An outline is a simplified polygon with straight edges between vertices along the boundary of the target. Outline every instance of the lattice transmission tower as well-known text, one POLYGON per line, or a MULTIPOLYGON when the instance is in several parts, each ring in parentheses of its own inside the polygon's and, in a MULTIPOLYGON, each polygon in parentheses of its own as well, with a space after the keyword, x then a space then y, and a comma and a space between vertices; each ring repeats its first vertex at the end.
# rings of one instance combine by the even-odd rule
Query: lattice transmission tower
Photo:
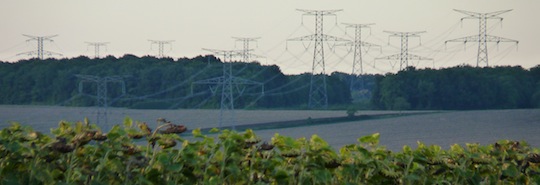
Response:
POLYGON ((461 18, 461 22, 465 19, 479 19, 479 31, 478 35, 474 35, 456 39, 449 40, 445 41, 445 44, 449 42, 464 42, 465 44, 468 42, 478 42, 477 67, 485 63, 486 67, 489 66, 488 59, 488 55, 487 42, 496 42, 497 44, 501 42, 514 42, 518 45, 518 41, 501 37, 489 35, 487 33, 487 19, 498 19, 502 22, 503 18, 498 16, 499 15, 510 11, 512 10, 507 10, 499 11, 488 13, 480 13, 472 12, 461 10, 455 10, 456 11, 467 15, 469 16, 461 18))
POLYGON ((237 42, 242 42, 243 48, 241 55, 243 60, 243 62, 251 62, 251 58, 254 57, 260 58, 262 56, 256 55, 251 53, 252 49, 250 47, 250 42, 257 42, 258 39, 260 39, 260 37, 254 37, 250 38, 246 37, 231 37, 237 42))
POLYGON ((413 32, 399 32, 383 31, 390 34, 389 37, 389 41, 387 42, 390 42, 390 38, 395 37, 399 37, 401 38, 401 42, 400 53, 391 55, 384 57, 376 58, 376 60, 399 60, 400 64, 400 66, 399 70, 401 70, 409 66, 409 60, 433 60, 433 59, 416 55, 414 54, 409 53, 409 46, 408 42, 410 37, 416 37, 420 39, 420 38, 419 34, 424 33, 425 33, 425 31, 413 32))
POLYGON ((173 40, 148 40, 151 42, 151 46, 155 44, 159 45, 158 46, 158 58, 162 58, 167 57, 164 54, 164 46, 168 44, 171 48, 172 50, 172 45, 171 43, 175 41, 173 40))
POLYGON ((109 105, 108 98, 109 96, 108 91, 108 87, 107 89, 109 83, 115 83, 120 84, 121 88, 121 96, 125 95, 126 93, 124 78, 123 76, 110 76, 102 77, 91 75, 75 75, 80 79, 79 86, 79 94, 87 95, 96 99, 97 101, 97 112, 96 123, 102 126, 106 126, 108 124, 107 111, 109 105), (96 95, 90 95, 84 93, 84 83, 95 83, 97 87, 96 91, 96 95))
POLYGON ((50 39, 59 35, 43 36, 32 36, 23 34, 23 36, 29 37, 31 39, 27 39, 27 43, 29 41, 33 41, 33 40, 37 41, 37 50, 25 52, 17 54, 18 55, 36 55, 39 60, 43 60, 45 55, 51 56, 52 55, 57 55, 62 56, 62 54, 49 51, 45 50, 44 47, 44 41, 47 41, 54 42, 54 40, 50 39))
POLYGON ((95 58, 99 58, 100 56, 100 47, 106 47, 109 42, 86 42, 88 46, 90 46, 94 47, 95 54, 95 58))
POLYGON ((234 94, 237 89, 240 94, 244 91, 238 89, 238 85, 242 85, 261 86, 261 94, 264 94, 264 84, 262 83, 249 80, 237 77, 234 76, 232 72, 232 60, 233 56, 238 56, 243 54, 243 51, 231 50, 224 50, 206 49, 202 49, 208 51, 209 51, 217 55, 223 55, 223 75, 219 77, 203 80, 197 81, 192 83, 192 92, 193 90, 193 85, 214 85, 215 89, 211 89, 214 93, 217 89, 221 89, 220 109, 219 122, 219 128, 221 128, 225 125, 230 125, 234 131, 236 121, 236 116, 234 110, 235 110, 234 103, 234 94))
POLYGON ((329 35, 323 33, 323 20, 324 16, 336 16, 335 13, 342 10, 308 10, 296 9, 299 11, 304 12, 303 15, 315 16, 315 34, 294 38, 287 40, 290 41, 314 41, 314 49, 312 69, 312 73, 310 83, 310 87, 308 105, 309 108, 320 108, 324 109, 328 108, 328 101, 325 66, 324 51, 324 41, 340 41, 345 42, 349 40, 329 35))
POLYGON ((364 89, 364 85, 363 80, 360 76, 364 74, 363 69, 363 56, 362 58, 363 46, 368 47, 367 51, 373 47, 381 47, 378 45, 367 42, 362 41, 362 29, 370 28, 370 26, 375 24, 358 24, 342 23, 348 28, 354 28, 354 40, 345 44, 345 45, 353 47, 354 55, 353 59, 351 77, 350 84, 350 88, 351 92, 358 89, 364 89))

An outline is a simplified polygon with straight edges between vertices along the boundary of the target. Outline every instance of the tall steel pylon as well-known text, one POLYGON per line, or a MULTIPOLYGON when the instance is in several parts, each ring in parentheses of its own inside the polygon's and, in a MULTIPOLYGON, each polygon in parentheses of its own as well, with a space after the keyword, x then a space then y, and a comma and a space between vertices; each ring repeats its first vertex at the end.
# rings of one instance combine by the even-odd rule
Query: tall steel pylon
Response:
POLYGON ((400 62, 400 66, 399 70, 401 70, 409 66, 409 60, 433 60, 433 59, 420 56, 412 54, 409 53, 408 43, 409 39, 409 37, 416 37, 420 38, 419 34, 424 33, 425 33, 425 31, 413 32, 399 32, 383 31, 390 34, 389 37, 389 41, 391 37, 400 37, 401 39, 401 52, 397 54, 391 55, 384 57, 376 58, 376 60, 399 60, 400 62))
POLYGON ((54 42, 54 40, 50 39, 59 35, 44 36, 38 37, 40 36, 32 36, 23 34, 23 36, 25 36, 31 38, 27 40, 27 42, 29 41, 36 40, 37 42, 37 50, 20 53, 17 55, 37 55, 37 58, 41 60, 45 59, 44 58, 44 55, 48 55, 50 56, 54 54, 55 55, 63 56, 62 55, 62 54, 49 51, 45 50, 44 47, 44 41, 47 41, 54 42))
POLYGON ((206 49, 202 49, 208 51, 209 51, 217 55, 223 55, 223 75, 219 77, 193 82, 192 86, 196 84, 203 85, 214 85, 221 88, 221 90, 219 128, 222 128, 224 124, 230 125, 234 130, 236 122, 236 119, 234 103, 234 87, 238 87, 238 85, 252 85, 261 86, 261 93, 264 94, 264 84, 262 83, 249 80, 237 77, 234 76, 232 72, 232 60, 233 56, 243 55, 243 51, 231 50, 224 50, 206 49), (228 118, 227 119, 225 113, 228 113, 228 118))
POLYGON ((164 47, 167 43, 168 44, 172 47, 172 44, 171 43, 175 41, 173 40, 161 40, 163 41, 155 40, 149 40, 151 43, 151 47, 153 44, 157 44, 159 49, 159 52, 157 57, 159 58, 163 58, 165 57, 164 52, 164 47))
POLYGON ((310 83, 310 88, 308 106, 310 108, 320 108, 324 109, 328 108, 328 100, 326 80, 325 66, 324 51, 324 41, 341 41, 345 42, 349 40, 324 34, 323 29, 323 16, 335 16, 335 12, 338 12, 342 10, 307 10, 297 9, 297 10, 305 13, 302 15, 309 15, 315 16, 315 34, 294 38, 287 40, 290 41, 314 41, 314 49, 312 69, 312 73, 310 83))
POLYGON ((258 39, 260 39, 260 37, 246 38, 248 37, 231 37, 237 41, 235 42, 242 42, 243 44, 243 49, 241 54, 242 56, 243 62, 250 62, 252 56, 259 57, 261 57, 260 56, 252 54, 250 51, 251 51, 250 44, 250 42, 257 42, 258 39))
POLYGON ((109 45, 109 42, 86 42, 88 46, 93 46, 95 51, 95 58, 99 58, 100 56, 100 47, 105 46, 105 48, 108 43, 109 45))
POLYGON ((362 36, 361 32, 363 28, 370 28, 370 26, 375 24, 358 24, 342 23, 348 28, 354 28, 355 32, 354 40, 351 42, 345 44, 348 45, 352 45, 354 52, 350 84, 350 88, 351 92, 357 89, 364 89, 363 79, 358 80, 360 76, 364 74, 363 69, 362 46, 365 46, 369 48, 374 47, 379 47, 381 46, 367 42, 362 41, 362 36))
POLYGON ((454 9, 456 11, 470 16, 461 18, 461 22, 465 19, 479 19, 479 31, 478 35, 474 35, 456 39, 450 40, 445 41, 445 45, 448 42, 464 42, 465 44, 468 42, 478 42, 477 67, 481 64, 485 63, 486 67, 489 66, 488 57, 487 42, 496 42, 497 44, 501 42, 515 42, 517 45, 519 41, 491 35, 487 35, 487 19, 499 19, 501 22, 503 18, 499 17, 498 15, 511 11, 512 10, 507 10, 499 11, 488 13, 479 13, 466 11, 462 10, 458 10, 454 9))
POLYGON ((79 87, 79 93, 84 95, 84 83, 96 83, 97 89, 97 96, 91 95, 87 96, 94 97, 97 101, 97 112, 96 123, 104 126, 108 124, 107 111, 109 103, 108 100, 108 96, 107 83, 119 83, 121 86, 121 92, 123 97, 126 93, 125 83, 122 76, 110 76, 102 77, 90 75, 76 75, 76 77, 80 78, 79 87))

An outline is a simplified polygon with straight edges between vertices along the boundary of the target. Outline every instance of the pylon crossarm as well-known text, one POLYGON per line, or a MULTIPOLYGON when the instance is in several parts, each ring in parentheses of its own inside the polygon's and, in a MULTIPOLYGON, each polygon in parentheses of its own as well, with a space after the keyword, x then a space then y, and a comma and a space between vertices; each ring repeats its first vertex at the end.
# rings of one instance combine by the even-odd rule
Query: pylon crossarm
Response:
POLYGON ((174 42, 174 40, 166 40, 162 41, 154 40, 147 40, 155 44, 164 43, 174 42))
POLYGON ((209 51, 214 53, 218 55, 231 55, 229 56, 238 55, 242 55, 243 51, 244 50, 225 50, 209 49, 203 48, 203 50, 209 51))
POLYGON ((316 14, 327 15, 334 14, 336 12, 342 11, 342 9, 328 10, 311 10, 299 9, 295 9, 298 11, 305 12, 303 13, 310 14, 316 14))
POLYGON ((27 51, 29 52, 25 52, 17 54, 17 56, 24 55, 33 55, 38 53, 35 51, 27 51))
POLYGON ((49 56, 54 54, 55 55, 64 56, 62 54, 54 52, 48 51, 43 51, 43 54, 49 55, 49 56))
POLYGON ((496 43, 503 42, 513 42, 518 43, 519 41, 511 39, 495 36, 487 35, 486 38, 486 42, 498 42, 496 43))
POLYGON ((237 77, 232 77, 232 82, 230 83, 236 84, 253 85, 263 85, 263 83, 250 80, 237 77))
POLYGON ((508 9, 510 10, 503 10, 494 12, 486 13, 486 17, 488 18, 495 17, 501 14, 512 11, 512 9, 508 9))
POLYGON ((454 39, 445 41, 445 43, 450 42, 465 42, 463 43, 470 42, 478 42, 479 38, 479 36, 477 35, 472 35, 474 36, 470 36, 454 39))
POLYGON ((388 56, 375 58, 375 60, 399 60, 401 58, 401 54, 392 54, 394 55, 390 55, 388 56))
POLYGON ((250 58, 267 58, 264 56, 255 54, 249 53, 250 58))
POLYGON ((298 37, 289 39, 286 40, 288 41, 310 41, 314 39, 315 37, 316 39, 316 35, 314 34, 312 35, 310 35, 298 37))
POLYGON ((23 34, 22 35, 31 38, 26 41, 35 40, 38 38, 42 38, 44 40, 53 41, 53 40, 49 38, 52 38, 58 36, 57 34, 55 35, 47 36, 39 37, 23 34))
POLYGON ((390 36, 393 36, 391 35, 401 37, 401 35, 415 36, 422 33, 426 33, 426 31, 422 31, 410 32, 404 32, 388 31, 383 31, 383 32, 391 34, 390 36))
POLYGON ((203 80, 197 81, 192 83, 195 84, 221 84, 225 82, 225 78, 222 76, 220 77, 219 77, 203 80))
POLYGON ((416 55, 414 54, 410 54, 409 52, 408 57, 408 59, 411 60, 434 60, 431 58, 429 58, 416 55))
POLYGON ((503 10, 494 12, 486 13, 481 13, 473 12, 462 10, 455 9, 453 10, 467 15, 468 15, 472 17, 480 17, 480 15, 485 15, 487 19, 488 18, 495 17, 499 15, 513 10, 511 9, 507 10, 503 10))
POLYGON ((370 28, 371 25, 375 25, 375 23, 361 24, 346 23, 342 23, 342 24, 348 26, 346 27, 359 28, 370 28))
POLYGON ((262 38, 260 37, 253 37, 249 38, 245 37, 231 37, 231 38, 239 40, 240 40, 244 41, 242 40, 256 41, 256 40, 262 38))
POLYGON ((350 42, 350 40, 334 36, 323 34, 322 33, 322 38, 327 41, 345 42, 350 42))
POLYGON ((363 46, 372 47, 382 47, 380 45, 374 44, 367 42, 361 42, 362 47, 363 46))

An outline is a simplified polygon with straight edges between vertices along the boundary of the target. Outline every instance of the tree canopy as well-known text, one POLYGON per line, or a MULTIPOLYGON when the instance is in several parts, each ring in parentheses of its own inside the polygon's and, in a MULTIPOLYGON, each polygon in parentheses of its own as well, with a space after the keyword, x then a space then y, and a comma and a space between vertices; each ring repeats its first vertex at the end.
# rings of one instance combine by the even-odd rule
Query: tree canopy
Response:
MULTIPOLYGON (((264 84, 264 95, 260 86, 250 85, 234 85, 235 108, 282 108, 291 109, 306 108, 308 100, 311 74, 285 75, 277 65, 262 65, 256 62, 247 63, 239 62, 224 63, 212 55, 175 59, 170 58, 140 57, 128 54, 118 58, 112 56, 96 59, 91 59, 84 56, 68 59, 54 59, 40 60, 36 59, 22 60, 14 63, 0 62, 0 104, 62 105, 75 106, 96 106, 97 83, 82 82, 76 75, 91 75, 99 77, 114 76, 121 78, 125 83, 125 95, 118 83, 107 83, 107 96, 110 106, 134 108, 219 108, 221 91, 220 86, 197 83, 193 83, 203 80, 214 79, 223 76, 223 64, 231 65, 233 76, 243 79, 264 84)), ((540 107, 540 65, 527 70, 521 67, 511 66, 488 67, 480 68, 468 66, 461 66, 439 69, 417 69, 410 67, 395 74, 375 75, 368 74, 356 76, 340 72, 335 72, 326 76, 329 107, 341 107, 362 102, 369 102, 369 108, 387 110, 402 110, 406 109, 421 110, 431 109, 448 110, 531 108, 540 107), (362 85, 351 86, 352 79, 362 85)))

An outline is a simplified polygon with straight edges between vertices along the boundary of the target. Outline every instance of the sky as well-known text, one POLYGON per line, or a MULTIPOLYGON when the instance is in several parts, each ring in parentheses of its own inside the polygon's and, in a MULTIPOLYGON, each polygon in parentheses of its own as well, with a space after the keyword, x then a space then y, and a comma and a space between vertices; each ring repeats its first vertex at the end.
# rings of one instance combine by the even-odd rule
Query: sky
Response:
MULTIPOLYGON (((383 31, 396 31, 401 32, 426 31, 419 38, 409 38, 409 53, 434 59, 425 61, 411 61, 411 65, 419 67, 442 68, 465 64, 475 66, 478 47, 476 43, 464 43, 450 42, 445 45, 444 41, 478 34, 478 20, 468 19, 460 21, 465 15, 453 9, 484 13, 512 9, 512 11, 500 15, 504 20, 488 20, 488 34, 516 40, 520 43, 488 43, 489 66, 520 66, 530 68, 540 64, 540 53, 537 45, 540 41, 540 23, 535 19, 540 17, 540 1, 536 0, 342 0, 229 0, 225 1, 213 0, 91 0, 0 0, 0 61, 15 62, 32 56, 16 54, 36 50, 37 42, 28 40, 23 34, 35 36, 59 35, 52 38, 55 42, 45 42, 44 49, 63 54, 54 58, 85 56, 94 57, 94 49, 85 42, 108 42, 107 47, 100 48, 100 56, 113 55, 118 57, 128 54, 141 56, 158 54, 158 45, 151 45, 150 40, 175 40, 164 48, 165 55, 176 58, 213 54, 202 48, 225 50, 241 50, 244 44, 231 37, 260 38, 255 42, 250 42, 251 53, 264 57, 254 59, 265 65, 278 65, 285 74, 312 72, 313 42, 305 41, 286 41, 292 38, 313 34, 315 30, 315 17, 303 15, 297 9, 320 10, 341 10, 333 16, 324 16, 324 34, 349 39, 353 38, 354 31, 341 23, 374 23, 371 28, 362 30, 362 40, 382 47, 363 48, 363 73, 385 73, 399 71, 399 65, 396 61, 378 60, 374 59, 400 53, 400 38, 390 36, 383 31)), ((324 42, 326 74, 335 71, 351 73, 354 52, 349 47, 332 42, 324 42)))

